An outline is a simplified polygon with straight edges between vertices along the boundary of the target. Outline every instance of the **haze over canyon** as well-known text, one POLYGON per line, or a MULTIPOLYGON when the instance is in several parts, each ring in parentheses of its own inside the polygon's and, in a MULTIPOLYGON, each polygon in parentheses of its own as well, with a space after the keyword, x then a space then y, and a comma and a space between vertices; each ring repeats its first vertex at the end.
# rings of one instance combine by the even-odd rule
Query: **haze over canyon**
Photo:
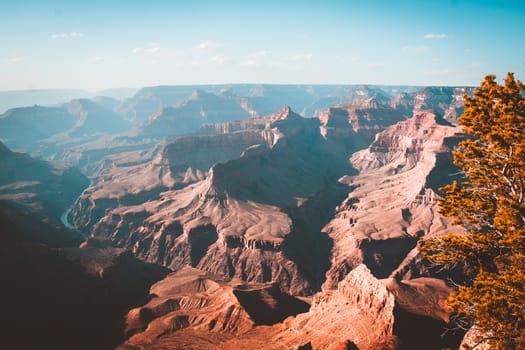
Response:
MULTIPOLYGON (((36 104, 8 109, 0 117, 0 179, 1 261, 6 307, 2 314, 2 343, 14 348, 105 349, 422 349, 458 348, 464 332, 444 332, 451 322, 443 304, 451 290, 446 278, 462 276, 460 271, 438 271, 425 264, 418 250, 418 241, 449 232, 464 232, 437 212, 438 189, 459 176, 450 151, 464 136, 456 122, 463 109, 463 96, 473 94, 471 87, 427 87, 356 85, 234 85, 164 86, 143 88, 126 98, 83 96, 59 103, 53 97, 36 104)), ((23 98, 42 98, 41 92, 27 91, 23 98)))

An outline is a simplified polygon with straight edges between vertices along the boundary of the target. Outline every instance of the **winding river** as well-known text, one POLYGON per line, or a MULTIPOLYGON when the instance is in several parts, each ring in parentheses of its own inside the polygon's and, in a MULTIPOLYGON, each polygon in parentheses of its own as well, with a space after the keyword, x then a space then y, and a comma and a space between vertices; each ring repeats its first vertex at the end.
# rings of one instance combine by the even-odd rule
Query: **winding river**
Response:
POLYGON ((61 215, 60 220, 63 224, 65 226, 70 229, 74 230, 78 232, 83 236, 85 235, 77 229, 69 220, 69 215, 71 211, 76 203, 84 193, 87 188, 91 187, 94 183, 95 182, 93 179, 89 179, 89 184, 80 194, 75 200, 71 206, 61 215))

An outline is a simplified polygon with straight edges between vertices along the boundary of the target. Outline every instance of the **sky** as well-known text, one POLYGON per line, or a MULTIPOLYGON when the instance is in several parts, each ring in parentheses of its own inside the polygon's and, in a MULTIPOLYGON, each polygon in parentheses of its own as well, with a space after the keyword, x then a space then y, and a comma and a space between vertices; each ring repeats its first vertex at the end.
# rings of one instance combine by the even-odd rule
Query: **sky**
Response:
POLYGON ((108 88, 171 85, 238 83, 436 85, 461 85, 478 86, 486 74, 495 74, 502 79, 509 70, 519 79, 525 80, 525 1, 442 0, 410 1, 397 0, 251 1, 157 0, 143 1, 81 0, 69 1, 1 0, 0 5, 0 90, 60 88, 76 88, 94 91, 108 88))

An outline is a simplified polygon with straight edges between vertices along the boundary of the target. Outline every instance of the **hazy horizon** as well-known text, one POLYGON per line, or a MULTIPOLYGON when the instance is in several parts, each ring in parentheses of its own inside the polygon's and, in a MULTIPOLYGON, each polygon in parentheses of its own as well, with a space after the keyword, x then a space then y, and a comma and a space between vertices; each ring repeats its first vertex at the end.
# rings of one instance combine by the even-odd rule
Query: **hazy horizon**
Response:
MULTIPOLYGON (((194 88, 204 87, 203 88, 212 86, 216 87, 241 86, 255 86, 259 85, 268 86, 330 86, 338 87, 351 86, 390 87, 395 87, 399 86, 416 88, 433 87, 475 87, 479 86, 479 83, 475 85, 426 85, 404 84, 374 84, 360 83, 338 84, 326 84, 320 83, 318 84, 302 83, 230 83, 224 82, 226 83, 217 83, 209 84, 205 83, 185 84, 174 84, 152 85, 133 87, 111 87, 92 90, 79 88, 49 88, 19 89, 12 89, 4 90, 0 89, 1 93, 32 92, 67 91, 75 91, 87 93, 93 95, 107 91, 130 90, 136 90, 138 91, 144 88, 185 87, 196 87, 194 88)), ((500 80, 505 78, 503 75, 502 77, 496 77, 500 80)))
POLYGON ((0 31, 4 33, 0 50, 0 91, 36 89, 79 89, 93 92, 107 89, 175 85, 268 84, 350 85, 477 86, 486 74, 495 74, 501 80, 510 70, 522 81, 525 71, 525 47, 518 44, 518 38, 525 37, 525 1, 376 1, 369 3, 350 1, 273 1, 250 3, 238 1, 212 2, 153 1, 145 3, 86 1, 17 2, 8 0, 0 3, 0 31))

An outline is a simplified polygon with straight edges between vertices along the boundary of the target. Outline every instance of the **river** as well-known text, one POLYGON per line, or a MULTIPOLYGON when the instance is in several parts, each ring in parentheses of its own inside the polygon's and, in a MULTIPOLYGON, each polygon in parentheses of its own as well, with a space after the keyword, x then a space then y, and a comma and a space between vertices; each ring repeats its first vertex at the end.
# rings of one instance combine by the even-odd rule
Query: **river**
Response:
POLYGON ((61 215, 60 220, 63 224, 65 226, 70 229, 74 230, 78 232, 83 236, 84 236, 69 220, 69 215, 71 211, 76 203, 84 193, 86 189, 90 187, 94 184, 94 180, 93 179, 89 179, 89 184, 81 193, 75 200, 71 206, 61 215))

